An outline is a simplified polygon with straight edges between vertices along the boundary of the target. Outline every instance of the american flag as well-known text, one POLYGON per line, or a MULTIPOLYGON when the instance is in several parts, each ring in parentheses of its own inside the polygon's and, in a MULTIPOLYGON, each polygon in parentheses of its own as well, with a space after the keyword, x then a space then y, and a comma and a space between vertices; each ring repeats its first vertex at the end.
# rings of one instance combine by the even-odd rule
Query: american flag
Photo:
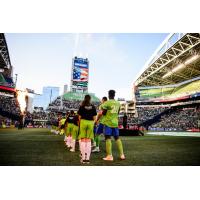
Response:
POLYGON ((74 67, 73 75, 73 79, 77 81, 87 81, 88 77, 88 69, 78 67, 74 67))

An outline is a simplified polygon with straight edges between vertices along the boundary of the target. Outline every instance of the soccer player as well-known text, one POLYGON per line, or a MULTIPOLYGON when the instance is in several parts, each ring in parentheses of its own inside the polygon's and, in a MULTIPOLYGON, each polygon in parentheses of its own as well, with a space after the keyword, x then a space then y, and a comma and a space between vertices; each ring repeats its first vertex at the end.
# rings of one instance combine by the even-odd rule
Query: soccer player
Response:
POLYGON ((90 162, 91 146, 91 140, 94 139, 94 134, 93 130, 96 117, 97 114, 95 106, 91 104, 91 99, 90 95, 85 95, 85 97, 78 111, 80 122, 80 127, 79 138, 80 142, 81 158, 81 163, 88 163, 90 162))
POLYGON ((57 134, 61 133, 59 131, 59 128, 60 124, 61 116, 59 113, 58 118, 56 124, 56 129, 55 134, 59 135, 57 134))
POLYGON ((66 119, 64 125, 64 141, 67 147, 67 138, 66 134, 67 128, 67 119, 70 113, 68 112, 66 112, 66 119))
POLYGON ((64 131, 65 125, 64 127, 66 119, 64 115, 63 115, 61 120, 60 121, 60 125, 59 129, 60 131, 60 135, 63 135, 65 131, 65 129, 64 131))
POLYGON ((69 150, 72 152, 76 152, 75 151, 76 140, 78 136, 79 126, 79 116, 76 114, 74 114, 73 123, 74 127, 73 125, 72 134, 72 138, 71 147, 73 147, 69 150))
POLYGON ((100 152, 100 136, 104 131, 104 120, 105 116, 103 115, 102 114, 102 108, 101 108, 103 103, 107 101, 107 97, 103 97, 101 103, 101 105, 99 107, 99 112, 97 116, 96 124, 98 124, 95 134, 95 139, 96 147, 91 151, 94 152, 100 152))
POLYGON ((116 142, 121 160, 124 160, 125 158, 123 151, 123 146, 121 141, 119 137, 118 120, 118 114, 120 110, 120 103, 114 99, 115 95, 115 91, 113 90, 109 90, 108 94, 109 98, 109 100, 103 103, 102 106, 103 111, 102 113, 104 116, 104 122, 105 128, 104 132, 106 141, 106 150, 107 156, 102 160, 109 161, 113 161, 112 151, 112 147, 111 136, 113 136, 116 142))
POLYGON ((72 131, 74 126, 73 121, 74 123, 74 112, 75 111, 71 110, 69 115, 67 116, 66 123, 67 126, 66 131, 66 143, 67 147, 71 148, 72 146, 72 131))

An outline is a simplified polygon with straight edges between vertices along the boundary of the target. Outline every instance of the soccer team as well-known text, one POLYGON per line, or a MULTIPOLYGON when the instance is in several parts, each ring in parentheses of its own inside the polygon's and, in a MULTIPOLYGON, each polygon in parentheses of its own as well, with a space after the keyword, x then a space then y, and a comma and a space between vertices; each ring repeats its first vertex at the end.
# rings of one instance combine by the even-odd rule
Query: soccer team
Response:
POLYGON ((120 138, 119 137, 118 120, 118 116, 120 109, 120 103, 114 99, 115 95, 115 90, 109 90, 108 94, 109 100, 107 100, 107 97, 103 97, 101 103, 99 107, 99 112, 97 113, 95 106, 91 104, 91 99, 90 95, 85 95, 85 97, 79 108, 78 112, 71 111, 66 114, 66 118, 59 119, 59 123, 57 128, 53 126, 54 132, 59 133, 62 135, 65 134, 64 141, 66 145, 70 150, 71 152, 75 152, 76 141, 79 140, 79 147, 81 160, 81 163, 90 163, 90 158, 91 152, 100 152, 100 135, 104 133, 106 144, 106 157, 102 160, 109 161, 113 161, 112 151, 112 147, 111 136, 115 139, 119 153, 119 159, 124 160, 125 158, 123 150, 123 146, 120 138), (95 147, 92 151, 92 140, 95 147))

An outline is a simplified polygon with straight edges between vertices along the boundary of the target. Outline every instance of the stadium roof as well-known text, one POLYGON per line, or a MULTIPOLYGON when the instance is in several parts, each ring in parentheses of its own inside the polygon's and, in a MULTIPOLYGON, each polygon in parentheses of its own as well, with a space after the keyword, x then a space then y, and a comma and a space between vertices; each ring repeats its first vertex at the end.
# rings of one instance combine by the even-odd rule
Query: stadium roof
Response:
POLYGON ((0 69, 4 68, 8 68, 8 70, 11 66, 10 58, 8 49, 4 33, 0 33, 0 69))
POLYGON ((198 77, 200 77, 200 33, 191 33, 181 34, 173 33, 168 35, 168 36, 158 48, 151 57, 142 69, 142 72, 138 75, 136 80, 134 83, 135 85, 140 87, 151 86, 174 85, 178 83, 198 77))

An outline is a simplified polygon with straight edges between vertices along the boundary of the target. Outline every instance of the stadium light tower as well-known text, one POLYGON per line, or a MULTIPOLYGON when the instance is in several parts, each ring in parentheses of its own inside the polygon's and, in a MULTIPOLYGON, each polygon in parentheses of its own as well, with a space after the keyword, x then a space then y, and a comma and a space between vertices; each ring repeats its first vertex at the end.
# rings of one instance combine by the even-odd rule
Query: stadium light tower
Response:
POLYGON ((17 80, 18 74, 15 74, 15 87, 17 83, 17 80))

